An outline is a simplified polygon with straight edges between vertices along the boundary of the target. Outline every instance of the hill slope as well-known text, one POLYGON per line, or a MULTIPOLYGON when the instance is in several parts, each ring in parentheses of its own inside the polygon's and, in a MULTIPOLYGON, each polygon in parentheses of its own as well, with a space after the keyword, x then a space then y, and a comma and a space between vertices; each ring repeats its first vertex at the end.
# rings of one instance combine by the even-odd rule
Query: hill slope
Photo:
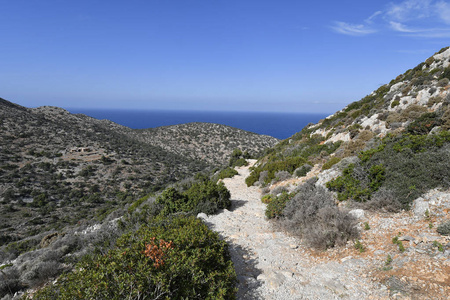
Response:
POLYGON ((108 213, 166 185, 193 175, 198 172, 223 165, 236 147, 256 154, 265 148, 279 142, 274 137, 262 136, 226 126, 202 123, 148 130, 134 130, 106 120, 97 120, 81 114, 71 114, 63 109, 55 107, 42 107, 31 109, 0 99, 0 246, 51 230, 59 230, 70 224, 90 222, 104 218, 108 213), (203 144, 206 139, 211 143, 203 144))
POLYGON ((286 231, 302 239, 303 244, 320 249, 338 248, 316 256, 325 262, 344 262, 355 256, 367 267, 364 274, 386 286, 390 296, 400 295, 416 299, 447 299, 449 294, 450 242, 450 120, 450 47, 447 47, 359 101, 353 103, 316 124, 307 126, 300 132, 270 148, 246 180, 247 186, 256 185, 263 187, 263 202, 268 203, 265 215, 286 231), (355 234, 354 228, 362 229, 355 234))

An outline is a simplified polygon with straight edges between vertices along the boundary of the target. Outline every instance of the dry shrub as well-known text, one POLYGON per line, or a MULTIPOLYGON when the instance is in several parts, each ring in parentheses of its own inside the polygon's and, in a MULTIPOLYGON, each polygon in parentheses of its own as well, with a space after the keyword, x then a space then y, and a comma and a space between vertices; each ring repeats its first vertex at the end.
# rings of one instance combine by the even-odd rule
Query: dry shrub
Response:
POLYGON ((373 194, 370 200, 364 203, 364 209, 373 211, 394 212, 399 212, 402 208, 402 204, 398 201, 393 192, 385 188, 381 188, 373 194))
POLYGON ((401 115, 404 120, 405 121, 415 119, 419 117, 424 113, 428 112, 427 108, 423 106, 415 104, 411 104, 401 112, 401 115))
POLYGON ((20 275, 18 271, 15 267, 9 267, 0 271, 0 297, 2 297, 8 295, 14 295, 15 292, 20 291, 23 287, 20 281, 19 277, 20 275))
POLYGON ((283 212, 284 218, 280 221, 283 227, 292 234, 302 237, 307 244, 318 249, 324 249, 344 244, 349 240, 358 237, 358 232, 356 228, 356 219, 344 211, 341 211, 336 205, 331 193, 321 186, 315 186, 316 179, 310 179, 296 189, 294 198, 287 203, 283 212))
POLYGON ((32 268, 23 274, 21 280, 29 286, 35 286, 43 283, 48 281, 48 279, 53 277, 57 275, 61 272, 62 268, 61 264, 55 261, 41 261, 33 266, 32 268))
POLYGON ((447 108, 447 109, 443 114, 441 118, 442 122, 442 128, 446 130, 449 130, 450 128, 450 108, 447 108))
POLYGON ((445 86, 449 85, 450 80, 447 78, 442 78, 444 79, 440 79, 437 84, 437 86, 441 87, 445 87, 445 86))
POLYGON ((430 107, 431 107, 436 104, 439 103, 443 102, 444 98, 440 96, 435 96, 437 97, 431 97, 428 101, 427 106, 430 107))
POLYGON ((272 181, 272 184, 282 181, 288 180, 288 179, 292 178, 292 176, 289 172, 285 171, 279 171, 275 173, 275 177, 272 181))
POLYGON ((423 106, 414 104, 411 104, 406 108, 399 113, 397 112, 391 112, 387 118, 386 121, 387 124, 392 127, 394 123, 403 123, 409 120, 414 120, 421 116, 423 114, 428 112, 427 108, 423 106))
POLYGON ((357 139, 366 142, 372 139, 374 136, 373 132, 369 130, 364 130, 360 132, 356 138, 357 139))
POLYGON ((269 187, 265 187, 261 189, 261 195, 263 196, 269 193, 270 193, 270 189, 269 187))
POLYGON ((265 183, 265 181, 268 176, 268 171, 262 171, 259 176, 259 183, 262 185, 266 184, 265 183))
POLYGON ((390 112, 386 119, 386 123, 389 125, 393 123, 403 122, 402 121, 402 117, 399 113, 395 112, 390 112))
POLYGON ((336 207, 327 207, 319 209, 314 222, 306 226, 304 237, 305 241, 312 247, 319 249, 326 249, 338 246, 342 246, 346 244, 348 240, 359 238, 359 233, 356 226, 357 220, 351 215, 348 212, 340 210, 336 207))
POLYGON ((277 186, 279 187, 275 187, 270 193, 271 194, 275 196, 276 196, 283 193, 284 192, 288 192, 288 189, 286 187, 282 186, 277 186))
POLYGON ((365 142, 365 141, 357 139, 354 139, 345 144, 344 149, 344 153, 343 155, 344 157, 357 155, 363 148, 364 150, 365 142))

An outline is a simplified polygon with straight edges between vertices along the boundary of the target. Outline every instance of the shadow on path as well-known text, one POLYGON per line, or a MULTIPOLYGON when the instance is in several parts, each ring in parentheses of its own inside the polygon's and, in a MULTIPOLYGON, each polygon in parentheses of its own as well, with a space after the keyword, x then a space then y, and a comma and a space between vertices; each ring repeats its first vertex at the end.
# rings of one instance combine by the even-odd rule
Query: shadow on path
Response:
MULTIPOLYGON (((258 262, 251 251, 235 243, 222 234, 219 233, 220 238, 227 242, 229 251, 237 276, 237 286, 238 290, 236 299, 251 300, 263 299, 261 295, 258 291, 258 288, 262 286, 263 282, 257 280, 257 277, 263 272, 255 266, 258 262)), ((205 224, 213 231, 215 227, 215 224, 204 220, 205 224)), ((235 200, 238 205, 243 205, 248 201, 235 200)))
POLYGON ((258 288, 262 286, 263 283, 257 280, 257 277, 263 272, 255 266, 258 264, 256 259, 252 258, 252 254, 249 250, 244 248, 241 246, 229 241, 228 243, 231 256, 233 262, 235 267, 238 282, 237 285, 238 290, 237 295, 237 299, 254 300, 263 298, 258 292, 258 288))
POLYGON ((246 200, 230 200, 231 202, 231 208, 228 210, 233 211, 237 209, 244 206, 248 201, 246 200))

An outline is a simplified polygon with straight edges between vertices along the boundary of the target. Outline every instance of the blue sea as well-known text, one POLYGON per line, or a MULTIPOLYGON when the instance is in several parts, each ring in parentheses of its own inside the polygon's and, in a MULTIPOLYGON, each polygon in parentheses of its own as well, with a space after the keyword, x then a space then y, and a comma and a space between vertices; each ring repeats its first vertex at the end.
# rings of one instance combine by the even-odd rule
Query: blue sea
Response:
POLYGON ((209 111, 168 111, 134 110, 119 110, 97 109, 67 109, 72 113, 81 113, 99 119, 107 119, 119 124, 135 129, 141 129, 195 122, 204 122, 222 124, 252 132, 272 136, 279 139, 285 139, 300 131, 309 123, 316 123, 330 114, 291 113, 251 112, 231 112, 209 111))

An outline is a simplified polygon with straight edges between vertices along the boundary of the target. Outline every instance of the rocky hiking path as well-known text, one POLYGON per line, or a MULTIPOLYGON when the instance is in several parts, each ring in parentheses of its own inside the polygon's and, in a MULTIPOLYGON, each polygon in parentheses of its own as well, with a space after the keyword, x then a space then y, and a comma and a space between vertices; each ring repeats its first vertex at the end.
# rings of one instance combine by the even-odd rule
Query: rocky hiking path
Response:
POLYGON ((244 180, 249 174, 249 167, 237 168, 239 175, 223 181, 231 193, 232 208, 214 216, 200 215, 211 229, 219 233, 229 244, 232 257, 238 277, 238 299, 385 299, 389 298, 387 288, 365 277, 364 272, 366 263, 363 259, 348 257, 338 262, 334 261, 321 262, 311 255, 309 250, 300 245, 298 240, 272 228, 271 223, 264 218, 265 206, 260 200, 260 190, 256 187, 247 187, 244 180))

